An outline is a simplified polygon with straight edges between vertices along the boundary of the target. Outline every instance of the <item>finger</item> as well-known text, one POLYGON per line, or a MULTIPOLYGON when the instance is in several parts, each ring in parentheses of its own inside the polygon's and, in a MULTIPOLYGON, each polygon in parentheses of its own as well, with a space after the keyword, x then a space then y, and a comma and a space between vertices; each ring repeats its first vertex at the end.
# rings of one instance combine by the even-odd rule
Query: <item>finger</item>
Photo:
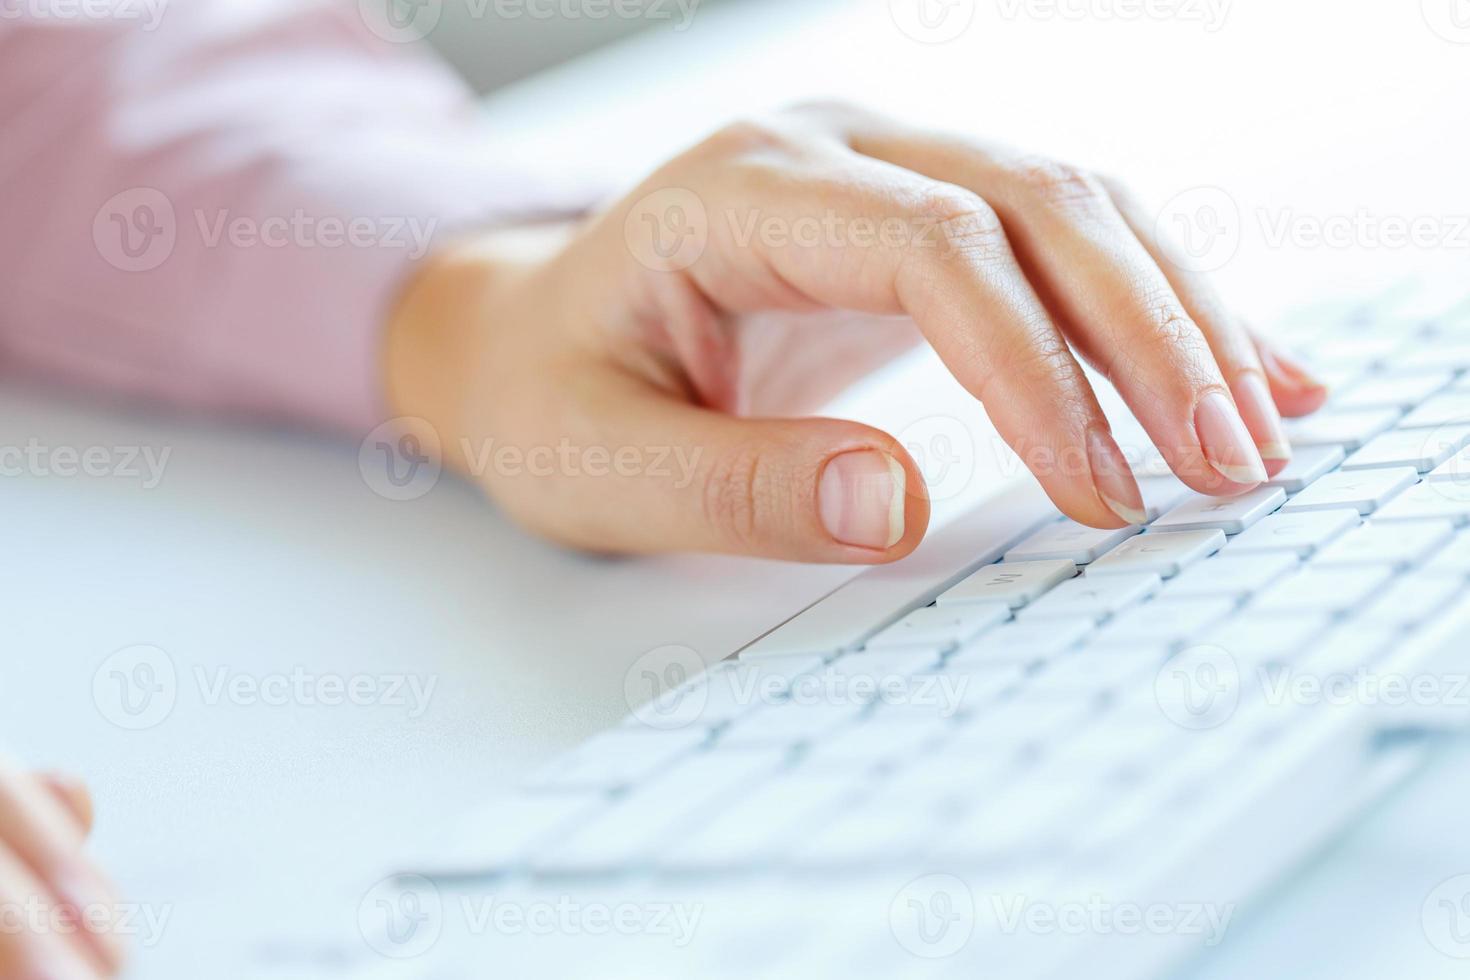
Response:
MULTIPOLYGON (((746 164, 733 186, 718 185, 706 207, 731 220, 712 222, 709 248, 684 279, 666 279, 660 290, 675 294, 684 282, 691 294, 663 300, 656 320, 697 325, 712 315, 699 304, 726 311, 825 307, 911 317, 955 377, 984 404, 999 433, 1022 458, 1063 513, 1097 527, 1119 527, 1142 519, 1142 497, 1087 379, 1016 260, 994 211, 976 194, 834 146, 816 160, 780 164, 770 172, 746 164), (806 219, 830 220, 845 229, 897 227, 904 235, 803 244, 770 242, 758 235, 742 242, 731 230, 748 227, 747 215, 756 222, 777 217, 789 226, 806 219)), ((689 340, 674 343, 682 351, 698 350, 700 344, 689 340)))
POLYGON ((1038 163, 966 142, 898 130, 892 126, 847 122, 844 137, 855 150, 975 191, 995 207, 1025 271, 1068 338, 1116 387, 1177 475, 1192 488, 1207 493, 1238 493, 1267 479, 1263 462, 1201 330, 1103 190, 1093 179, 1062 166, 1038 163))
POLYGON ((114 891, 83 853, 83 834, 71 813, 35 779, 5 760, 0 760, 0 841, 63 903, 81 914, 92 909, 92 917, 82 915, 83 928, 78 931, 88 955, 101 970, 112 972, 120 967, 124 951, 121 937, 104 927, 118 907, 114 891), (104 928, 89 927, 100 922, 104 928))
POLYGON ((45 772, 36 774, 36 777, 68 811, 76 820, 84 835, 90 834, 94 821, 94 806, 90 792, 83 781, 66 773, 45 772))
POLYGON ((63 931, 69 921, 56 915, 56 899, 31 871, 0 844, 0 930, 0 976, 8 980, 91 980, 112 975, 112 971, 100 971, 78 948, 63 931))
POLYGON ((600 365, 588 367, 572 398, 545 409, 555 439, 579 447, 578 459, 610 459, 608 467, 499 479, 491 491, 519 520, 572 546, 618 552, 706 551, 815 562, 868 564, 893 560, 914 550, 928 525, 929 507, 918 469, 900 444, 884 432, 857 423, 832 419, 742 419, 697 406, 649 386, 642 378, 600 365))
POLYGON ((1254 339, 1274 400, 1284 415, 1295 417, 1309 414, 1321 408, 1328 398, 1328 387, 1298 361, 1275 344, 1257 335, 1254 339))
POLYGON ((1129 190, 1114 179, 1099 178, 1118 210, 1168 280, 1175 293, 1202 332, 1229 387, 1242 417, 1255 442, 1268 474, 1274 476, 1285 467, 1292 453, 1281 422, 1281 416, 1255 341, 1202 274, 1171 261, 1157 239, 1154 219, 1129 190))

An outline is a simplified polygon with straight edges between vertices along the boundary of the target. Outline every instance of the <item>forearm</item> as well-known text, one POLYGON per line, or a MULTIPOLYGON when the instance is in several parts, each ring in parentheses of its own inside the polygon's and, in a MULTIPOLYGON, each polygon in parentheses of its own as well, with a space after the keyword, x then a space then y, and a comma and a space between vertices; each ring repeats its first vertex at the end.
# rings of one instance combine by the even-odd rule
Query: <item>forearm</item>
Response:
POLYGON ((472 95, 448 70, 419 48, 383 43, 356 18, 354 4, 280 5, 242 18, 212 0, 170 10, 154 32, 121 21, 61 26, 7 20, 0 28, 0 214, 0 363, 6 371, 110 389, 197 410, 242 413, 360 433, 386 417, 382 355, 384 326, 395 301, 431 254, 469 229, 586 207, 594 192, 581 183, 559 182, 504 164, 499 147, 478 121, 472 95))

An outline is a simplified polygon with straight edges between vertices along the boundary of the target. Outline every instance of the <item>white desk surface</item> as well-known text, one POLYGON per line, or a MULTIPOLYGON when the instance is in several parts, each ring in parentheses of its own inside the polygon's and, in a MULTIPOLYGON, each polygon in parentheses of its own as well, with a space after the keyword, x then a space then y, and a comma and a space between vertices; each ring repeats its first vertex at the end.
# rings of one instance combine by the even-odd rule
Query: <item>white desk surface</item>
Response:
MULTIPOLYGON (((390 858, 451 814, 622 714, 625 669, 646 650, 680 642, 716 660, 832 587, 850 572, 724 559, 598 560, 556 551, 515 531, 467 487, 446 480, 422 500, 394 504, 372 494, 358 474, 356 445, 124 411, 11 385, 0 389, 0 444, 169 448, 163 481, 146 490, 136 478, 4 477, 0 491, 9 526, 0 583, 8 650, 0 666, 0 734, 20 758, 87 776, 98 798, 97 853, 135 899, 172 914, 160 942, 137 953, 136 977, 242 976, 276 953, 316 949, 320 936, 350 934, 359 896, 390 858), (437 682, 426 712, 409 719, 407 707, 208 703, 217 670, 257 678, 300 669, 316 676, 409 675, 437 682), (112 652, 136 643, 166 649, 178 671, 177 703, 166 720, 142 732, 117 728, 93 700, 93 675, 112 652)), ((881 2, 762 2, 701 14, 687 34, 659 33, 503 94, 489 108, 489 121, 548 166, 578 166, 591 139, 608 170, 625 178, 730 114, 827 93, 1022 143, 1122 174, 1161 196, 1199 183, 1229 187, 1246 215, 1289 206, 1305 216, 1467 214, 1464 106, 1470 47, 1450 45, 1426 28, 1417 4, 1238 1, 1217 33, 1186 22, 1132 24, 1000 19, 985 5, 967 37, 943 46, 917 45, 895 32, 881 2)), ((1470 869, 1464 783, 1439 775, 1359 829, 1320 866, 1240 925, 1198 975, 1451 976, 1464 967, 1432 951, 1420 933, 1419 904, 1436 881, 1470 869)), ((1351 289, 1428 263, 1465 265, 1465 251, 1272 249, 1250 217, 1239 255, 1220 275, 1254 311, 1322 284, 1351 289)), ((949 390, 915 395, 914 376, 934 371, 922 360, 871 386, 846 409, 897 427, 936 412, 957 416, 985 440, 984 417, 949 390)), ((983 466, 951 508, 987 489, 983 466)), ((305 976, 325 975, 336 961, 329 947, 305 976)))

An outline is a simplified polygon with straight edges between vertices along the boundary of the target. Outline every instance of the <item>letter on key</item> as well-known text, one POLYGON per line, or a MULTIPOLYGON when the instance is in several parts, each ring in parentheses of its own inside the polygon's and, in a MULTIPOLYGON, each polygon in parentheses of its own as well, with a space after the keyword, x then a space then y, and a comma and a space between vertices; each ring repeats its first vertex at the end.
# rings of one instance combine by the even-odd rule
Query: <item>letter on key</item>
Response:
POLYGON ((1057 584, 1077 575, 1077 567, 1071 560, 1058 560, 1027 562, 1009 562, 985 566, 940 596, 937 603, 942 606, 952 603, 990 601, 1003 603, 1013 609, 1026 605, 1057 584))
POLYGON ((1152 525, 1153 530, 1199 530, 1217 528, 1230 535, 1238 534, 1278 508, 1286 499, 1286 492, 1278 487, 1261 486, 1234 497, 1215 497, 1198 494, 1165 515, 1152 525))
POLYGON ((1087 575, 1115 574, 1122 572, 1153 572, 1164 578, 1172 578, 1185 567, 1218 551, 1226 542, 1226 535, 1216 528, 1196 531, 1178 531, 1143 534, 1130 539, 1091 565, 1087 575))

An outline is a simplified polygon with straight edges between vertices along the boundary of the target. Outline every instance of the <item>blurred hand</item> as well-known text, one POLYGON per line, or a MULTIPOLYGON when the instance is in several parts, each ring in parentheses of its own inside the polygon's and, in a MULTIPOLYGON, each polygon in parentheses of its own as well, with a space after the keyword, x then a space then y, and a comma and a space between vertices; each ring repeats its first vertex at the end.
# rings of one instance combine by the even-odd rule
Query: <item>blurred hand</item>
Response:
POLYGON ((388 383, 395 410, 433 425, 450 463, 472 473, 513 516, 543 534, 578 547, 623 552, 704 550, 824 562, 878 563, 907 555, 922 538, 930 512, 920 470, 891 435, 851 421, 789 417, 811 410, 909 344, 926 339, 1065 513, 1091 526, 1116 527, 1144 520, 1138 487, 1073 351, 1116 385, 1170 466, 1191 488, 1214 495, 1242 492, 1283 468, 1290 454, 1280 415, 1312 412, 1324 399, 1324 389, 1298 366, 1251 335, 1197 275, 1170 265, 1153 236, 1154 220, 1115 182, 1005 147, 919 130, 849 108, 822 105, 727 128, 664 166, 622 202, 563 236, 501 233, 444 253, 410 287, 389 331, 388 383))
POLYGON ((119 911, 113 890, 82 850, 92 823, 92 804, 84 785, 66 776, 29 774, 15 769, 0 759, 0 976, 8 980, 92 980, 116 975, 124 958, 121 938, 98 925, 111 922, 119 911))

